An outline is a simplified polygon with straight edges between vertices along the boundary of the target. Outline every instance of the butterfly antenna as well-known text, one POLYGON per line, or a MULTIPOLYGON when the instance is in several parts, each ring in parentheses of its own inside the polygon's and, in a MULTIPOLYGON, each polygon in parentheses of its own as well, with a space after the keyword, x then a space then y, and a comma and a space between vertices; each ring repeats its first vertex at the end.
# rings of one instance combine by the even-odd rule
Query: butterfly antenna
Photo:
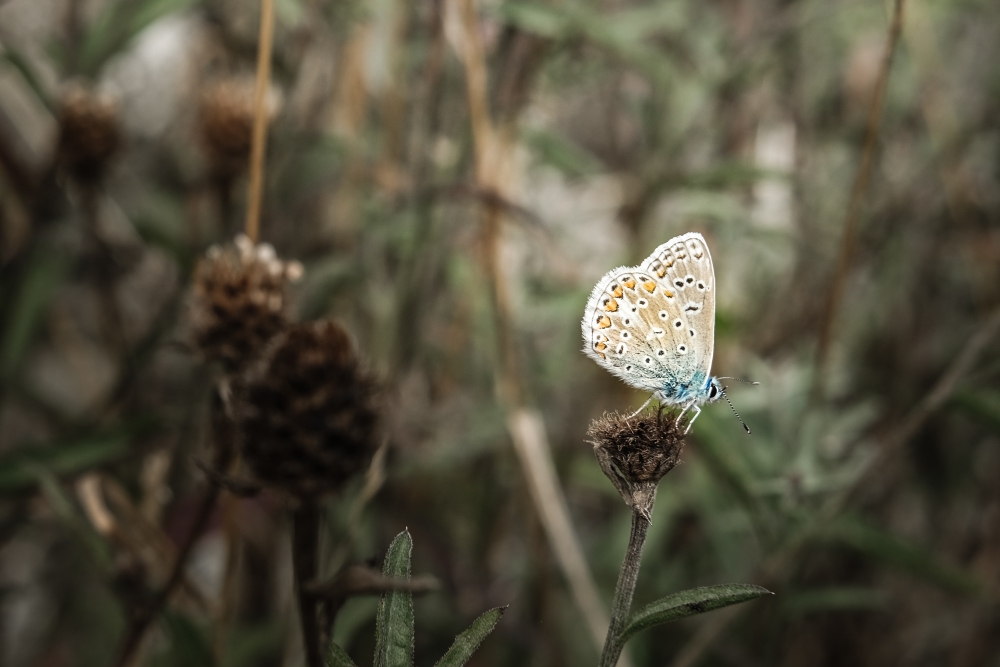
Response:
POLYGON ((726 377, 720 377, 716 379, 731 379, 743 383, 751 385, 760 385, 760 382, 752 381, 745 380, 737 378, 725 376, 726 377))
POLYGON ((751 430, 742 419, 738 413, 723 389, 721 392, 721 396, 725 399, 730 406, 734 414, 748 434, 751 434, 751 430))

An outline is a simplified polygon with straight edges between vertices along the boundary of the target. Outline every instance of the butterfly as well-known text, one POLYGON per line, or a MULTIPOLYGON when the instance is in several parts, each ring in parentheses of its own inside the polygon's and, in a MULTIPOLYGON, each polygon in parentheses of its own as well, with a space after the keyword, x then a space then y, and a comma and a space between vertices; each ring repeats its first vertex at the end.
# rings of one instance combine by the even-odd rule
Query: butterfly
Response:
POLYGON ((701 411, 701 405, 726 397, 719 377, 710 376, 714 345, 716 290, 714 267, 707 244, 700 233, 690 232, 671 239, 658 247, 637 267, 618 267, 605 274, 592 291, 581 323, 585 353, 610 372, 634 388, 653 392, 638 414, 654 397, 662 403, 683 406, 678 422, 690 408, 695 411, 687 425, 687 432, 701 411))

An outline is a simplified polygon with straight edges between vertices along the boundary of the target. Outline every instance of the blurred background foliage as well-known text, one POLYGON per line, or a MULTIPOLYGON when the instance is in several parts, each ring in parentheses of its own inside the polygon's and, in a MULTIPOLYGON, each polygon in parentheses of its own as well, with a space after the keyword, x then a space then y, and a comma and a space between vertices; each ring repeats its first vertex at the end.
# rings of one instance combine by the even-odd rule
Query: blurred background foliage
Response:
MULTIPOLYGON (((778 595, 647 632, 629 643, 634 665, 1000 665, 1000 347, 995 340, 1000 299, 1000 4, 986 0, 909 0, 891 68, 874 160, 826 362, 817 365, 817 347, 892 16, 892 3, 851 0, 571 0, 536 2, 505 0, 278 0, 262 238, 307 269, 294 294, 299 317, 332 316, 346 325, 386 389, 389 444, 383 470, 325 503, 324 564, 378 560, 392 537, 407 526, 415 539, 414 571, 436 576, 443 588, 417 599, 417 662, 443 654, 457 632, 490 606, 511 606, 471 665, 595 665, 598 653, 546 541, 507 430, 503 366, 518 379, 520 402, 540 410, 570 514, 606 605, 627 540, 629 516, 583 439, 589 419, 645 400, 580 354, 579 321, 591 285, 612 266, 637 262, 672 235, 698 229, 711 244, 720 291, 714 372, 762 382, 729 392, 754 434, 748 439, 725 405, 707 408, 694 427, 683 463, 661 485, 635 605, 686 587, 732 581, 759 583, 778 595), (468 9, 485 65, 485 114, 469 93, 468 9), (477 145, 475 126, 487 120, 502 138, 503 160, 477 145)), ((5 0, 0 6, 0 661, 9 667, 112 664, 128 620, 121 596, 161 584, 207 482, 191 459, 208 460, 208 404, 214 375, 191 347, 184 314, 193 267, 206 248, 240 231, 246 198, 244 94, 212 102, 220 86, 252 88, 259 9, 238 0, 5 0), (106 101, 84 124, 107 150, 99 165, 79 162, 65 133, 74 86, 106 101)), ((193 550, 183 585, 147 639, 140 660, 151 665, 297 665, 302 659, 292 597, 287 515, 278 499, 265 495, 223 502, 193 550)), ((373 653, 375 598, 356 598, 338 616, 334 637, 360 665, 373 653)))

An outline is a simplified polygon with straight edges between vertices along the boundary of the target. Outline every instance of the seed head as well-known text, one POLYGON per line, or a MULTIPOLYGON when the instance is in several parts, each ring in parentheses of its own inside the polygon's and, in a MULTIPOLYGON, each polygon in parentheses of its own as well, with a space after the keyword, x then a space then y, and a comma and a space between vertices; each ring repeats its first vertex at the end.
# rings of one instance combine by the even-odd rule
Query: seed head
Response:
POLYGON ((297 262, 284 262, 277 258, 273 248, 267 244, 254 245, 245 235, 239 235, 232 244, 223 247, 213 246, 199 262, 194 276, 190 320, 194 342, 207 358, 220 361, 231 371, 240 369, 259 356, 269 341, 287 325, 285 313, 287 285, 302 276, 302 266, 297 262))
POLYGON ((75 179, 81 182, 93 183, 101 178, 108 163, 120 146, 122 137, 119 106, 115 99, 107 94, 94 92, 79 85, 74 85, 65 90, 60 99, 58 114, 59 123, 58 160, 75 179))
POLYGON ((348 334, 336 322, 326 320, 292 325, 271 344, 267 356, 246 375, 239 412, 245 459, 259 480, 282 488, 297 497, 311 497, 338 489, 351 477, 367 467, 377 447, 378 435, 378 418, 375 383, 360 364, 348 334))
POLYGON ((595 454, 604 472, 629 506, 648 514, 652 504, 657 483, 679 462, 683 444, 685 422, 679 422, 670 414, 664 415, 662 409, 656 413, 629 418, 618 413, 607 414, 591 424, 587 434, 594 447, 595 454))
MULTIPOLYGON (((228 79, 207 84, 202 91, 199 109, 199 139, 215 173, 224 176, 233 176, 243 171, 248 165, 251 148, 254 117, 254 80, 228 79)), ((276 114, 279 104, 277 97, 271 94, 268 100, 268 114, 272 117, 276 114)))

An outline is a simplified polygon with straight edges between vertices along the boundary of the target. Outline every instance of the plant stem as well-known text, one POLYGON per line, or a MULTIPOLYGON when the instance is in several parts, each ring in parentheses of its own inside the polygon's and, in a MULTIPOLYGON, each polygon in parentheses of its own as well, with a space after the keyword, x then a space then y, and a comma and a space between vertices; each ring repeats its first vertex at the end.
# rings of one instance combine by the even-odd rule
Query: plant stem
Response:
POLYGON ((862 208, 874 165, 874 159, 892 62, 903 24, 904 0, 895 0, 892 20, 890 24, 881 64, 869 108, 865 138, 860 162, 850 197, 836 269, 832 279, 818 334, 816 369, 813 391, 813 398, 821 398, 833 332, 852 262, 858 234, 858 229, 862 208))
POLYGON ((248 204, 245 228, 246 234, 254 243, 258 242, 263 184, 264 160, 268 118, 267 105, 267 94, 269 85, 273 32, 273 0, 261 0, 261 18, 259 36, 254 105, 254 120, 252 134, 248 204))
POLYGON ((600 667, 615 667, 624 645, 618 639, 627 621, 639 572, 642 550, 650 522, 639 509, 633 509, 631 529, 628 547, 621 568, 611 608, 611 619, 600 662, 600 667))
MULTIPOLYGON (((132 664, 132 659, 150 625, 158 616, 169 600, 171 594, 183 578, 187 561, 197 541, 207 526, 221 491, 220 485, 210 483, 200 504, 196 510, 191 529, 180 546, 172 568, 166 582, 147 606, 135 612, 115 663, 116 667, 123 667, 132 664)), ((220 470, 227 470, 234 453, 234 436, 232 420, 226 410, 221 389, 216 391, 212 408, 212 426, 215 451, 214 468, 220 470)))
POLYGON ((307 667, 323 667, 320 648, 319 627, 317 612, 317 598, 307 591, 307 586, 316 579, 318 558, 319 511, 314 499, 303 499, 301 505, 293 514, 293 531, 292 540, 295 589, 298 602, 307 667))

